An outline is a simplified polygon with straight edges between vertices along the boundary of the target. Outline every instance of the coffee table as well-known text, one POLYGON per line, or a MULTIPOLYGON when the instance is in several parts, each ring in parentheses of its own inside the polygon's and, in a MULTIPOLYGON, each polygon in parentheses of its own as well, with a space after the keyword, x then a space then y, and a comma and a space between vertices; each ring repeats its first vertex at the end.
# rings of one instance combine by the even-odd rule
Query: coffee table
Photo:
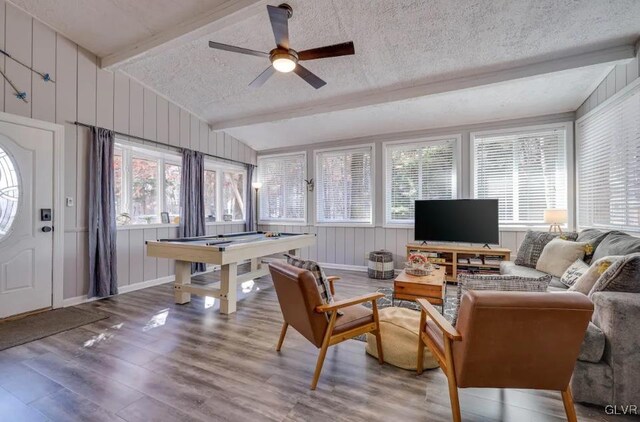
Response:
POLYGON ((414 301, 419 298, 424 298, 434 305, 443 305, 445 278, 445 269, 442 265, 440 268, 434 269, 430 275, 422 276, 415 276, 407 274, 404 270, 395 278, 394 283, 393 301, 397 299, 409 300, 414 301))

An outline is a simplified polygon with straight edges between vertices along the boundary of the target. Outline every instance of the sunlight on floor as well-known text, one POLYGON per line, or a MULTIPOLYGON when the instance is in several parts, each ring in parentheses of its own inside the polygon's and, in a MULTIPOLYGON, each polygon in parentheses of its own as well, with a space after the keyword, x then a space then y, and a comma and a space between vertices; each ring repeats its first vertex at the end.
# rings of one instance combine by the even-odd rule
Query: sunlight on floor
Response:
MULTIPOLYGON (((90 339, 84 342, 83 347, 87 348, 91 347, 105 340, 112 339, 115 335, 109 333, 109 329, 106 329, 104 333, 94 336, 90 339)), ((124 323, 120 323, 111 326, 112 329, 118 330, 123 327, 124 323)))
POLYGON ((143 329, 143 331, 148 331, 155 328, 165 325, 169 313, 169 309, 164 309, 153 316, 147 323, 143 329))
POLYGON ((215 303, 215 298, 206 296, 208 297, 205 297, 204 306, 205 309, 211 308, 215 303))
POLYGON ((241 284, 241 288, 243 293, 247 293, 251 292, 255 284, 253 280, 249 280, 242 283, 241 284))

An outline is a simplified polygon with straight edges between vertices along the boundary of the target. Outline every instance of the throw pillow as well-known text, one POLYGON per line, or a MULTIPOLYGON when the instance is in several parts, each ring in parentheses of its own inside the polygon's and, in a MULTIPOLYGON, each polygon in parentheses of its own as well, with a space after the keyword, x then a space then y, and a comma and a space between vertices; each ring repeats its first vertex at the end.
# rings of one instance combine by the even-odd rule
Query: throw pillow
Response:
POLYGON ((517 256, 515 260, 515 264, 532 268, 535 268, 540 255, 547 244, 552 240, 558 237, 568 240, 574 240, 577 238, 578 234, 574 232, 561 233, 557 233, 534 231, 528 230, 524 239, 518 250, 517 256))
POLYGON ((564 273, 576 260, 584 258, 585 252, 585 247, 587 243, 569 241, 557 238, 551 241, 545 246, 540 256, 536 265, 536 270, 544 272, 556 277, 561 277, 564 273))
POLYGON ((595 251, 601 242, 611 233, 622 233, 617 231, 605 232, 601 231, 597 229, 592 228, 590 229, 586 229, 580 232, 577 237, 576 241, 581 242, 585 242, 589 243, 586 248, 584 261, 588 264, 590 264, 592 260, 595 251))
POLYGON ((589 296, 596 292, 603 291, 610 291, 634 293, 640 293, 640 253, 635 253, 623 257, 617 260, 609 266, 606 269, 598 279, 594 286, 589 293, 589 296))
POLYGON ((609 233, 600 243, 596 249, 593 256, 593 260, 596 260, 602 257, 611 255, 622 256, 636 253, 640 253, 640 238, 636 237, 618 231, 609 232, 609 233))
POLYGON ((567 290, 572 291, 576 291, 588 295, 600 277, 608 268, 612 264, 618 260, 621 256, 608 256, 593 262, 585 273, 577 279, 573 285, 567 290))
MULTIPOLYGON (((296 267, 310 271, 314 275, 319 293, 323 304, 334 304, 334 299, 331 293, 329 282, 323 270, 317 262, 309 260, 304 260, 288 254, 285 254, 288 264, 296 267)), ((338 311, 338 315, 342 315, 342 311, 338 311)), ((329 318, 328 313, 326 318, 329 318)))
POLYGON ((457 319, 462 296, 466 291, 471 290, 511 291, 530 292, 546 292, 552 277, 548 275, 535 278, 531 277, 523 277, 511 275, 490 275, 484 274, 480 275, 474 274, 459 274, 457 280, 457 296, 456 307, 452 310, 451 323, 455 326, 457 319))
POLYGON ((560 282, 566 286, 570 287, 589 269, 589 265, 582 260, 578 259, 572 264, 567 269, 560 278, 560 282))

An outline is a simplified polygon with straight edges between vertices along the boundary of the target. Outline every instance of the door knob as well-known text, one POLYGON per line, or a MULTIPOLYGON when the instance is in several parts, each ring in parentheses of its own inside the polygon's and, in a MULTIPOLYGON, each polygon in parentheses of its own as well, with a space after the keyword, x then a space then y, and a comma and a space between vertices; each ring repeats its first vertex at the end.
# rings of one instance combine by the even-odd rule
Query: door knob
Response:
POLYGON ((52 227, 48 226, 43 226, 41 229, 41 231, 47 233, 52 231, 53 229, 52 227))

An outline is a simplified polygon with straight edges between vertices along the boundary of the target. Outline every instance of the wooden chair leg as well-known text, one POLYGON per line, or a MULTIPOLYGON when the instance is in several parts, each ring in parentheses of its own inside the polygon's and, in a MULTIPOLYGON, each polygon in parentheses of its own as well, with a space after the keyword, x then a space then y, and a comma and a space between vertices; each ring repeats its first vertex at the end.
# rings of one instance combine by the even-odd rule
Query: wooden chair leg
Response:
POLYGON ((337 312, 332 312, 332 313, 320 350, 317 360, 316 368, 315 369, 313 379, 311 385, 311 390, 315 390, 317 385, 322 368, 333 330, 336 320, 337 316, 337 312))
POLYGON ((418 334, 418 345, 416 370, 418 375, 422 374, 423 370, 424 350, 425 346, 422 339, 422 333, 424 329, 426 322, 426 312, 422 309, 420 318, 418 334))
POLYGON ((377 303, 374 299, 372 302, 372 308, 375 324, 376 322, 376 329, 374 332, 376 339, 377 350, 379 363, 382 365, 384 361, 382 346, 382 342, 380 330, 380 326, 377 303))
POLYGON ((453 422, 461 422, 461 416, 457 384, 454 370, 451 340, 447 338, 444 339, 446 365, 445 372, 447 377, 452 411, 452 418, 453 422))
POLYGON ((576 414, 571 391, 568 385, 566 390, 561 392, 563 402, 568 422, 577 422, 577 416, 576 414))
POLYGON ((281 332, 278 343, 276 349, 278 352, 281 350, 283 343, 287 330, 289 324, 286 322, 284 322, 282 326, 281 332))

